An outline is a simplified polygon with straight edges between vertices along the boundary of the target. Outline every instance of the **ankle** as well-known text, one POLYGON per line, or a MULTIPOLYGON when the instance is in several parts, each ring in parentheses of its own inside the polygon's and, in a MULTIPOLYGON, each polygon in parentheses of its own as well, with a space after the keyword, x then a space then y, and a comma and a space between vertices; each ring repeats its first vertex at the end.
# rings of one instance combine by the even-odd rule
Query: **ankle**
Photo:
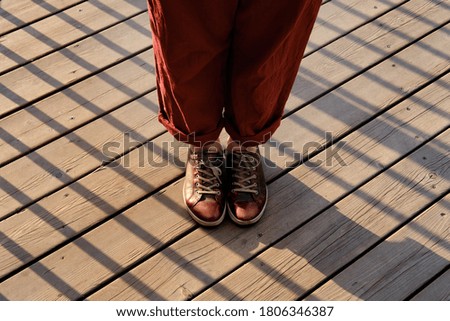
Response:
POLYGON ((217 140, 213 142, 209 142, 200 146, 190 145, 190 148, 192 152, 196 152, 196 153, 200 152, 205 151, 212 153, 219 153, 223 151, 223 149, 221 144, 219 140, 217 140))
POLYGON ((242 151, 251 152, 258 152, 258 145, 244 146, 239 143, 240 142, 234 141, 230 138, 228 138, 227 145, 227 151, 230 152, 244 152, 242 151))

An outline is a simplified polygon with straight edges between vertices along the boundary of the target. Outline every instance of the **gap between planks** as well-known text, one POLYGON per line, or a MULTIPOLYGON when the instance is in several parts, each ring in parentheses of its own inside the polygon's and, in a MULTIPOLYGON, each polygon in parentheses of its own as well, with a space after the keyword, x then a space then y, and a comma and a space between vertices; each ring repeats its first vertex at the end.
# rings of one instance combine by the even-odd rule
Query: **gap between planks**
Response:
MULTIPOLYGON (((301 144, 296 146, 295 150, 300 151, 301 149, 302 144, 306 141, 302 138, 293 137, 291 135, 290 139, 294 139, 295 142, 300 142, 301 144)), ((282 168, 286 166, 286 163, 289 158, 290 157, 284 155, 282 159, 278 159, 276 160, 278 164, 285 164, 280 167, 282 168)), ((298 117, 299 119, 308 120, 309 115, 316 116, 316 112, 309 113, 307 112, 300 113, 304 116, 298 117)), ((321 106, 321 104, 318 105, 319 109, 318 110, 326 111, 326 107, 327 103, 325 103, 325 104, 321 106)), ((387 97, 383 97, 389 102, 392 102, 392 98, 387 97)), ((362 117, 360 116, 366 117, 363 109, 361 114, 357 117, 362 117)), ((365 87, 366 85, 364 83, 360 84, 357 82, 359 87, 360 86, 365 87)), ((338 107, 333 105, 335 105, 336 104, 330 103, 329 106, 333 106, 334 109, 338 107)), ((142 196, 138 196, 138 198, 143 196, 140 192, 136 194, 142 196)), ((354 109, 352 115, 356 114, 356 109, 354 109)), ((345 130, 337 130, 337 132, 345 132, 345 130)), ((31 215, 32 211, 26 210, 25 213, 29 212, 31 215)), ((308 137, 311 139, 317 139, 314 137, 308 137)), ((384 64, 387 65, 389 70, 389 63, 384 64)), ((314 123, 314 120, 311 119, 311 123, 314 123)), ((23 215, 20 217, 24 217, 27 215, 23 216, 24 213, 20 213, 23 215)), ((289 123, 290 120, 289 119, 285 121, 289 123)), ((358 90, 349 90, 352 91, 360 91, 358 90)), ((66 189, 70 190, 70 186, 66 189)), ((39 203, 37 207, 38 208, 40 208, 39 203)), ((326 117, 326 113, 325 115, 321 117, 326 117)), ((271 176, 269 170, 269 177, 271 176)), ((344 104, 344 106, 342 107, 348 106, 344 104)), ((172 179, 174 178, 168 178, 170 179, 168 180, 172 179)), ((289 138, 285 138, 285 140, 287 139, 289 138)), ((418 56, 414 55, 415 57, 418 56)), ((320 142, 323 142, 323 138, 322 141, 320 142)), ((175 172, 178 173, 178 171, 175 172)), ((291 118, 294 116, 290 117, 291 118)), ((328 122, 323 122, 326 123, 328 122)), ((77 186, 79 185, 74 185, 77 186)))
POLYGON ((41 19, 43 19, 56 13, 86 1, 84 0, 46 0, 44 4, 42 1, 38 3, 34 1, 24 0, 2 0, 0 4, 0 17, 2 18, 0 21, 0 37, 8 33, 28 25, 41 19))
MULTIPOLYGON (((114 261, 116 266, 128 263, 130 259, 117 259, 117 255, 121 256, 124 255, 139 256, 138 253, 145 252, 148 247, 153 245, 154 241, 149 243, 145 242, 152 239, 153 233, 162 233, 167 236, 177 229, 186 228, 185 224, 190 225, 183 208, 175 204, 181 204, 180 195, 181 184, 177 183, 169 190, 161 193, 130 210, 126 217, 116 219, 109 221, 106 225, 102 226, 83 237, 85 239, 79 244, 96 244, 97 250, 97 256, 94 252, 86 253, 81 246, 74 245, 69 245, 39 262, 67 281, 67 278, 63 275, 70 270, 72 275, 73 269, 67 269, 63 266, 78 266, 83 267, 83 271, 80 271, 74 274, 79 276, 78 282, 69 285, 76 288, 78 293, 82 293, 81 289, 87 285, 85 280, 92 280, 93 275, 98 275, 99 279, 95 283, 101 282, 101 278, 111 273, 108 270, 108 265, 104 265, 96 260, 89 259, 90 255, 94 257, 106 257, 114 261), (169 226, 169 230, 161 230, 159 225, 151 223, 159 218, 163 219, 169 226), (132 226, 140 227, 136 236, 131 232, 137 229, 132 226), (77 263, 71 260, 85 260, 83 264, 77 263), (90 277, 80 272, 84 272, 94 273, 90 277), (132 247, 136 250, 131 252, 124 249, 132 247), (104 237, 96 234, 98 233, 106 233, 104 237), (150 208, 155 208, 150 212, 145 210, 150 208), (116 242, 109 238, 114 236, 116 242), (124 235, 120 239, 118 235, 124 235), (62 256, 65 259, 61 260, 62 256)), ((406 117, 406 122, 413 120, 420 129, 425 131, 430 130, 426 124, 433 119, 439 122, 440 118, 442 124, 445 124, 440 114, 433 111, 424 112, 442 98, 442 89, 434 91, 430 88, 428 94, 435 98, 429 97, 429 106, 423 110, 416 110, 412 113, 407 108, 422 100, 418 96, 415 101, 409 101, 404 103, 393 110, 391 115, 386 115, 386 120, 389 124, 394 115, 406 117), (417 116, 426 115, 422 117, 432 117, 432 119, 426 118, 422 120, 417 116)), ((206 246, 204 242, 211 242, 212 237, 208 236, 208 232, 201 229, 186 237, 181 243, 184 244, 192 244, 187 247, 187 251, 192 246, 199 246, 205 250, 196 252, 200 257, 200 262, 204 259, 207 264, 211 263, 209 256, 212 255, 219 257, 228 256, 232 262, 230 257, 232 251, 224 248, 225 253, 212 251, 212 249, 218 247, 220 250, 220 245, 212 246, 206 246), (202 255, 204 251, 208 251, 206 255, 202 255)), ((251 248, 255 241, 252 235, 239 235, 242 230, 232 229, 230 231, 230 226, 224 226, 225 229, 215 230, 220 235, 213 238, 226 243, 223 243, 229 245, 238 253, 242 252, 241 247, 251 248), (223 239, 224 234, 231 239, 227 241, 223 239), (245 238, 248 238, 248 242, 242 243, 245 238)), ((370 158, 370 153, 386 155, 386 160, 378 160, 377 166, 371 166, 371 173, 367 170, 362 172, 368 175, 375 173, 385 166, 392 162, 392 158, 401 157, 395 153, 387 153, 386 147, 380 146, 378 149, 374 146, 367 143, 367 138, 360 134, 350 141, 355 143, 355 147, 364 146, 368 151, 370 158)), ((168 249, 168 253, 172 253, 178 259, 173 262, 176 265, 181 262, 186 262, 188 268, 191 261, 189 253, 180 252, 177 247, 175 250, 168 249)), ((273 229, 275 223, 265 221, 263 225, 258 225, 257 229, 262 231, 263 236, 261 241, 265 244, 275 235, 270 236, 267 229, 273 229)), ((28 283, 36 286, 35 282, 46 282, 42 280, 36 279, 32 282, 26 277, 30 274, 21 272, 7 281, 10 284, 23 284, 15 279, 22 279, 22 275, 25 279, 23 283, 28 283)), ((414 135, 405 137, 403 143, 399 145, 413 149, 419 142, 414 135)), ((392 135, 390 140, 384 141, 384 144, 392 143, 396 144, 396 138, 399 132, 403 132, 404 125, 399 129, 387 131, 392 135)), ((295 207, 293 203, 297 202, 298 194, 302 191, 298 190, 292 197, 287 200, 285 194, 283 197, 283 204, 295 207)), ((346 177, 351 173, 359 173, 362 171, 352 168, 343 167, 339 169, 344 172, 338 174, 334 173, 340 177, 346 177)), ((47 298, 54 298, 51 294, 55 289, 47 286, 40 289, 39 294, 47 298)), ((330 188, 330 184, 323 179, 318 181, 323 185, 321 188, 325 193, 320 193, 324 196, 330 188)), ((368 160, 364 159, 356 162, 358 167, 367 167, 368 160)), ((382 121, 374 122, 373 126, 382 128, 389 125, 382 121)), ((277 232, 295 224, 291 221, 277 228, 277 232)), ((313 177, 303 177, 301 181, 317 182, 317 178, 313 177)), ((288 175, 280 181, 292 184, 292 180, 288 175)), ((131 277, 124 276, 125 280, 136 280, 137 276, 131 277)), ((316 202, 322 206, 327 206, 328 202, 316 202)), ((281 193, 273 191, 276 200, 281 193)), ((348 153, 350 159, 354 152, 351 148, 348 153)), ((348 181, 355 181, 355 178, 349 176, 348 181)), ((154 260, 159 261, 157 258, 165 254, 158 254, 154 260)), ((427 90, 423 95, 423 99, 427 98, 427 90)), ((167 287, 167 291, 172 292, 171 287, 167 287)), ((374 131, 369 127, 368 134, 374 131)), ((377 135, 385 136, 384 131, 377 135)), ((147 265, 143 265, 140 269, 145 269, 147 265)), ((394 150, 396 145, 389 147, 394 150)), ((174 295, 180 295, 181 293, 175 292, 174 295)), ((271 208, 280 204, 275 203, 271 208)), ((336 189, 336 193, 343 192, 336 189)), ((312 198, 306 195, 305 199, 312 198)), ((72 291, 65 294, 69 296, 72 291)), ((244 233, 247 234, 252 234, 256 232, 244 233)), ((137 280, 137 284, 143 284, 137 280)), ((322 174, 319 170, 317 175, 322 174)), ((184 271, 177 268, 181 273, 184 271)), ((364 154, 364 147, 361 153, 364 154)), ((162 288, 166 289, 167 284, 162 288)), ((318 192, 319 188, 314 188, 318 192)), ((283 211, 288 212, 288 210, 283 209, 283 211)), ((358 179, 364 179, 364 176, 358 179)), ((273 219, 273 213, 270 217, 273 219)), ((343 158, 348 161, 348 158, 343 158)), ((268 209, 269 212, 274 212, 268 209)), ((176 277, 173 282, 176 282, 176 277)), ((294 170, 299 171, 300 169, 294 170)))
MULTIPOLYGON (((6 180, 10 183, 10 188, 5 192, 9 195, 11 194, 23 184, 29 185, 27 188, 20 188, 20 194, 18 195, 18 199, 10 198, 8 202, 13 202, 10 211, 14 211, 14 208, 18 205, 17 201, 21 203, 23 207, 27 205, 24 201, 24 198, 29 199, 34 199, 42 197, 50 192, 53 185, 61 187, 64 186, 77 177, 81 177, 100 164, 102 159, 96 155, 85 156, 87 151, 91 152, 95 147, 95 138, 93 143, 77 144, 85 150, 80 152, 82 154, 76 155, 80 149, 70 149, 72 145, 68 145, 64 143, 66 139, 62 138, 50 145, 44 147, 35 153, 31 154, 26 158, 21 159, 7 166, 2 169, 4 178, 6 180), (73 174, 66 175, 67 171, 72 170, 72 163, 71 159, 85 158, 96 159, 96 163, 85 162, 88 169, 83 171, 73 174), (17 172, 16 167, 25 168, 29 168, 28 172, 32 173, 33 171, 36 178, 33 178, 29 175, 23 175, 23 171, 17 177, 23 180, 21 183, 14 179, 10 180, 8 173, 12 173, 13 175, 17 172), (44 167, 42 162, 37 161, 31 156, 39 154, 55 155, 56 159, 49 159, 44 161, 44 167), (46 184, 47 192, 41 188, 41 184, 39 182, 46 179, 46 184), (58 159, 59 155, 64 155, 65 159, 58 159), (31 181, 35 182, 34 185, 30 185, 26 182, 31 181), (39 191, 40 194, 33 194, 33 190, 39 191), (32 165, 33 161, 38 165, 32 165), (52 150, 52 152, 45 152, 48 150, 52 150), (24 195, 23 191, 26 191, 26 196, 24 195), (63 152, 58 152, 58 150, 63 150, 63 152), (54 177, 58 175, 58 172, 60 177, 54 177), (39 169, 39 167, 43 167, 43 169, 39 169)), ((321 60, 322 56, 315 55, 315 60, 305 62, 306 65, 302 72, 309 74, 315 74, 315 72, 308 69, 307 67, 319 65, 317 61, 321 60)), ((21 142, 17 141, 16 142, 15 150, 20 150, 27 149, 21 142)), ((14 141, 14 136, 3 129, 3 136, 8 136, 10 141, 14 141)), ((97 127, 98 120, 96 123, 90 124, 86 127, 97 127)), ((39 114, 39 110, 35 110, 34 113, 40 115, 42 119, 46 115, 39 114)), ((292 102, 288 102, 287 109, 288 110, 292 108, 292 102)), ((312 92, 319 96, 321 93, 313 90, 308 92, 312 92)), ((113 129, 111 136, 113 137, 118 135, 113 129)), ((122 126, 119 129, 125 132, 127 127, 122 126)), ((71 141, 76 143, 80 139, 68 139, 71 141)), ((366 56, 365 51, 361 51, 360 56, 366 56)), ((301 84, 307 84, 309 80, 305 79, 301 84)), ((69 121, 76 117, 71 113, 69 121)), ((90 130, 87 128, 83 128, 87 130, 80 129, 81 132, 90 130)), ((75 137, 77 137, 77 134, 69 134, 75 137)), ((341 65, 336 65, 336 70, 341 65)), ((8 204, 3 204, 4 209, 8 204)), ((137 142, 143 142, 142 138, 137 142)), ((152 104, 155 105, 155 101, 153 100, 152 104)), ((326 90, 326 88, 321 88, 319 89, 326 90)), ((105 138, 103 142, 108 141, 105 138)), ((97 144, 98 146, 102 146, 102 144, 97 144)), ((39 160, 42 157, 37 156, 39 160)), ((366 63, 370 63, 373 61, 369 61, 366 63)), ((57 187, 53 187, 54 191, 57 187)), ((11 214, 3 214, 7 216, 11 214)), ((374 48, 372 46, 369 50, 374 48)), ((143 136, 148 137, 152 136, 143 136)), ((81 141, 83 142, 88 140, 81 141)))
MULTIPOLYGON (((422 147, 329 208, 318 216, 247 263, 198 296, 197 300, 283 300, 295 300, 340 268, 397 228, 434 200, 448 193, 450 186, 449 155, 450 131, 449 129, 422 147)), ((309 212, 308 203, 297 210, 290 204, 291 215, 286 212, 290 209, 285 207, 278 215, 293 216, 309 212)), ((415 225, 414 230, 438 238, 440 235, 431 230, 415 225)), ((126 288, 122 287, 123 292, 117 298, 133 291, 132 287, 126 288)), ((363 274, 367 270, 359 270, 357 274, 363 274)), ((295 205, 300 204, 303 197, 295 205)))
MULTIPOLYGON (((447 285, 450 284, 450 270, 448 265, 446 271, 411 299, 411 300, 416 301, 450 301, 450 287, 447 285)), ((448 206, 447 209, 448 211, 448 206)))
MULTIPOLYGON (((0 164, 4 165, 42 145, 48 143, 66 133, 87 123, 127 102, 135 97, 145 94, 148 88, 145 81, 146 73, 150 73, 149 86, 155 87, 153 52, 144 53, 100 73, 20 111, 0 121, 4 136, 0 145, 2 152, 0 156, 0 164)), ((437 24, 442 23, 445 13, 437 6, 429 6, 431 2, 416 1, 399 8, 400 13, 392 12, 378 19, 304 59, 302 67, 286 106, 286 114, 289 114, 332 88, 344 82, 369 66, 378 62, 386 56, 395 52, 415 39, 429 32, 431 26, 422 19, 416 19, 417 16, 425 15, 437 24), (326 80, 318 75, 329 74, 326 80), (367 45, 359 39, 366 39, 367 45), (323 83, 319 87, 316 83, 323 83), (346 64, 341 63, 345 60, 346 64)))
POLYGON ((142 0, 132 3, 125 1, 103 0, 92 2, 84 2, 75 6, 1 37, 0 50, 0 75, 17 68, 31 61, 38 59, 72 43, 93 35, 145 11, 147 7, 145 0, 142 0))
MULTIPOLYGON (((450 195, 447 195, 412 221, 388 238, 357 261, 308 296, 305 300, 359 300, 384 301, 388 300, 395 301, 405 300, 408 296, 447 266, 450 262, 450 195)), ((443 279, 437 281, 442 289, 450 284, 443 279)), ((429 294, 428 300, 434 298, 433 294, 429 294)))
MULTIPOLYGON (((304 111, 301 113, 305 116, 299 117, 302 119, 306 119, 308 114, 308 113, 304 111)), ((31 214, 29 215, 33 215, 33 210, 34 208, 32 206, 31 210, 25 211, 29 213, 31 214)), ((364 87, 365 85, 366 84, 361 84, 358 82, 357 82, 359 85, 364 87)), ((22 213, 21 218, 27 217, 26 216, 22 215, 25 213, 22 213)), ((393 100, 391 99, 388 97, 387 96, 388 101, 389 101, 393 100)), ((142 195, 141 192, 136 194, 141 195, 142 195)), ((69 190, 70 190, 70 186, 66 189, 69 190)), ((302 142, 302 139, 299 139, 300 142, 302 142)), ((414 55, 414 57, 417 57, 417 55, 414 55)), ((389 63, 385 64, 389 66, 389 63)), ((36 208, 40 208, 38 205, 36 208)), ((282 162, 278 163, 281 164, 282 164, 282 162)), ((361 114, 364 115, 364 114, 365 113, 361 114)), ((288 139, 287 136, 286 139, 288 139)), ((355 109, 354 112, 356 111, 355 109)), ((331 105, 333 105, 332 103, 331 105)), ((166 137, 165 139, 167 139, 166 137)), ((298 150, 300 150, 299 148, 298 150)), ((314 113, 313 114, 314 116, 314 113)))
MULTIPOLYGON (((4 98, 0 97, 0 116, 7 115, 54 93, 64 87, 77 82, 99 69, 106 68, 132 52, 143 50, 150 41, 148 14, 141 14, 136 17, 80 42, 63 49, 58 52, 40 59, 24 67, 1 76, 0 81, 3 85, 0 89, 4 92, 4 98), (18 83, 17 79, 22 79, 18 83)), ((403 2, 398 0, 392 1, 388 4, 382 3, 363 14, 363 11, 372 5, 372 0, 348 0, 346 1, 328 2, 320 9, 325 12, 319 16, 323 21, 322 26, 318 27, 320 34, 326 34, 321 41, 326 42, 336 39, 335 31, 330 33, 330 25, 326 23, 329 16, 333 18, 333 27, 341 32, 352 30, 362 24, 363 18, 373 19, 403 2), (336 12, 327 10, 328 7, 341 8, 336 12)))

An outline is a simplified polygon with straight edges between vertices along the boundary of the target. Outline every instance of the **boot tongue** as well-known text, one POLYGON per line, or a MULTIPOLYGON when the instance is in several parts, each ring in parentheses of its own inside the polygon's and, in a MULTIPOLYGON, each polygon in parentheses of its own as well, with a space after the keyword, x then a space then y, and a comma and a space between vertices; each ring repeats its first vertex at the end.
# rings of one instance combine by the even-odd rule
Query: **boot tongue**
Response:
MULTIPOLYGON (((211 171, 214 175, 218 177, 219 183, 221 178, 220 168, 224 162, 223 157, 222 150, 212 145, 210 147, 202 149, 200 152, 202 156, 199 156, 199 158, 202 158, 204 163, 203 167, 211 171)), ((205 201, 216 202, 216 195, 212 194, 203 194, 202 197, 205 201)))
POLYGON ((214 150, 210 150, 206 151, 203 152, 204 157, 206 166, 211 166, 211 168, 210 168, 214 173, 215 174, 219 174, 218 169, 219 168, 221 168, 224 162, 224 158, 222 153, 217 151, 215 148, 214 150))
POLYGON ((220 144, 213 143, 203 147, 199 147, 193 146, 190 147, 193 152, 198 153, 222 153, 222 148, 220 144))
POLYGON ((258 150, 258 146, 248 146, 250 147, 246 147, 245 150, 245 151, 253 153, 257 153, 259 149, 258 150))
MULTIPOLYGON (((249 202, 253 202, 254 200, 254 194, 249 192, 239 191, 235 191, 235 196, 236 202, 240 202, 244 203, 249 202)), ((252 146, 250 147, 246 147, 245 150, 237 151, 233 152, 236 154, 241 155, 240 157, 249 157, 246 155, 248 155, 255 158, 256 160, 258 153, 258 147, 256 146, 252 146)))
POLYGON ((253 195, 252 193, 242 192, 236 192, 236 198, 235 198, 237 202, 252 202, 253 200, 253 195))
POLYGON ((218 195, 208 194, 202 194, 201 200, 202 198, 204 202, 208 202, 215 203, 216 201, 216 196, 218 195))

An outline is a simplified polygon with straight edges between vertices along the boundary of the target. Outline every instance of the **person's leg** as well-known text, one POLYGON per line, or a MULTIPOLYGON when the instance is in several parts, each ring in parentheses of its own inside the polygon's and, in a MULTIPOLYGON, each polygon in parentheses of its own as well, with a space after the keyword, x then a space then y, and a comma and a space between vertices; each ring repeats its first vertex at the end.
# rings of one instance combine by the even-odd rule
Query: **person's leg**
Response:
POLYGON ((233 26, 237 0, 216 1, 206 0, 148 0, 150 19, 152 30, 154 52, 156 61, 157 85, 160 108, 159 120, 177 139, 198 146, 217 139, 223 127, 222 117, 226 80, 226 71, 230 42, 230 37, 233 26))
POLYGON ((259 1, 241 0, 236 17, 232 46, 225 112, 225 127, 230 136, 228 149, 231 167, 231 190, 227 202, 228 210, 232 219, 240 225, 253 224, 259 220, 267 203, 267 191, 258 146, 268 140, 280 124, 286 102, 297 74, 302 57, 321 3, 321 0, 263 0, 259 1))
POLYGON ((241 0, 236 16, 230 60, 230 71, 228 83, 228 91, 225 114, 226 122, 225 126, 232 139, 248 145, 257 145, 265 142, 280 124, 284 108, 293 84, 322 0, 262 0, 258 1, 250 0, 241 0))
POLYGON ((195 221, 202 225, 209 226, 217 225, 223 220, 225 212, 224 173, 224 161, 220 143, 207 144, 217 140, 223 127, 222 115, 224 104, 227 60, 229 55, 230 37, 238 0, 148 0, 157 73, 157 85, 160 108, 159 120, 176 139, 191 144, 188 155, 183 193, 188 212, 195 221))

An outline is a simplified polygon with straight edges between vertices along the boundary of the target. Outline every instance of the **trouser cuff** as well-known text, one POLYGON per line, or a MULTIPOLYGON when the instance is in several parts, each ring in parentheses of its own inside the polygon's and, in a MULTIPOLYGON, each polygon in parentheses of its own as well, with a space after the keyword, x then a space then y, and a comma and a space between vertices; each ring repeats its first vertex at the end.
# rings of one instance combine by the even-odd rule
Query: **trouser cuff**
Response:
POLYGON ((168 120, 160 113, 158 117, 159 122, 167 129, 170 134, 174 136, 176 140, 198 147, 202 147, 217 140, 223 128, 222 122, 220 122, 215 130, 207 133, 202 134, 196 133, 185 133, 179 130, 168 120))

